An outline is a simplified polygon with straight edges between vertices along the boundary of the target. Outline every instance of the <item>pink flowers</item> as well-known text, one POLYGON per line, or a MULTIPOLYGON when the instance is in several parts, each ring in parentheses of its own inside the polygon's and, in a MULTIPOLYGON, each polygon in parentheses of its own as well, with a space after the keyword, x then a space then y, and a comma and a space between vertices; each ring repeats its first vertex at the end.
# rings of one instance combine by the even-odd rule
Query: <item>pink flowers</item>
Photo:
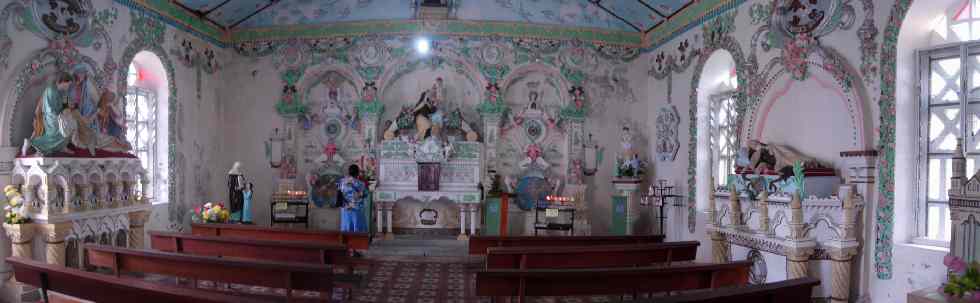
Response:
POLYGON ((968 264, 960 258, 955 256, 951 254, 948 254, 944 257, 943 264, 952 271, 961 274, 965 272, 967 268, 968 264))

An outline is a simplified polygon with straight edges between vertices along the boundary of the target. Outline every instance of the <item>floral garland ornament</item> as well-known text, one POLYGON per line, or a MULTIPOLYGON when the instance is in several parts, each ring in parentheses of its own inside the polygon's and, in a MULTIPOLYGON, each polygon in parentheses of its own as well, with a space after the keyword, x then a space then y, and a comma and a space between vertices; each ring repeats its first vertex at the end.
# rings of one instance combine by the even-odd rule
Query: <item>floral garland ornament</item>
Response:
POLYGON ((784 66, 791 74, 795 80, 804 81, 807 77, 808 56, 812 49, 812 47, 817 45, 817 41, 808 34, 804 33, 799 35, 798 35, 785 46, 782 50, 782 62, 784 66))
POLYGON ((27 213, 27 209, 24 205, 22 196, 16 185, 8 185, 3 188, 8 201, 8 205, 4 207, 5 212, 4 215, 4 224, 21 224, 30 223, 31 220, 27 213))

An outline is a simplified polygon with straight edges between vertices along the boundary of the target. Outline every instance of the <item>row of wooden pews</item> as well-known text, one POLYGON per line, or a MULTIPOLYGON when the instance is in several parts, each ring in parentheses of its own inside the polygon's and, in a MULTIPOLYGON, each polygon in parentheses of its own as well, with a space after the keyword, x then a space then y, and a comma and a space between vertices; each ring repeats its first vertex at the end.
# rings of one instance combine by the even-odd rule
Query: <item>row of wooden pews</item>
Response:
POLYGON ((520 303, 528 296, 608 295, 624 294, 653 293, 695 292, 695 293, 656 298, 653 302, 669 299, 673 302, 740 302, 744 299, 757 299, 761 302, 810 302, 812 287, 820 284, 818 279, 801 279, 748 287, 751 262, 743 261, 720 264, 693 264, 699 243, 695 241, 663 243, 663 236, 540 237, 503 237, 475 236, 470 238, 470 255, 486 255, 485 269, 476 273, 476 295, 493 297, 495 302, 502 302, 515 296, 520 303))
POLYGON ((348 251, 366 249, 371 238, 366 234, 288 229, 226 224, 194 224, 190 234, 150 232, 151 250, 130 249, 89 244, 85 246, 87 263, 99 269, 108 271, 109 275, 51 266, 28 260, 9 258, 8 262, 14 266, 17 281, 81 299, 102 302, 283 302, 307 301, 311 299, 294 296, 294 291, 317 291, 322 295, 313 301, 329 301, 335 287, 345 288, 349 299, 352 290, 362 285, 361 277, 354 274, 353 268, 360 266, 370 266, 370 262, 348 256, 348 251), (255 286, 286 289, 285 296, 232 295, 196 289, 199 280, 255 286), (142 278, 148 274, 159 275, 192 281, 192 288, 148 282, 142 278), (119 296, 106 296, 103 291, 109 289, 126 293, 119 296))

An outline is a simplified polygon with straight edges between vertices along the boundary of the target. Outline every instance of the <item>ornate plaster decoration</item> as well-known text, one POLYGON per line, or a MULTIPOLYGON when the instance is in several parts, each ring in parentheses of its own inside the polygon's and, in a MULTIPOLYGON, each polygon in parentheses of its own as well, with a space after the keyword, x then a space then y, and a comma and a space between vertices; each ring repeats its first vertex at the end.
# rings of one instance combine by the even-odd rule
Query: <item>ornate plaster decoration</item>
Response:
POLYGON ((878 29, 874 22, 874 0, 862 0, 862 5, 865 16, 861 26, 856 33, 861 43, 861 54, 862 61, 860 70, 862 71, 866 82, 873 82, 878 72, 878 46, 877 41, 878 29))
POLYGON ((760 3, 754 4, 751 10, 754 22, 762 23, 764 12, 769 11, 769 21, 761 26, 753 36, 753 47, 757 44, 761 45, 763 51, 767 52, 774 47, 781 50, 781 56, 779 62, 793 75, 794 79, 803 80, 807 78, 808 57, 812 52, 822 49, 819 42, 819 38, 839 29, 847 29, 852 26, 855 18, 855 11, 848 1, 840 0, 817 0, 813 1, 777 1, 767 4, 760 3))
MULTIPOLYGON (((112 60, 112 42, 108 33, 116 19, 118 14, 117 10, 113 8, 101 11, 95 11, 90 0, 59 0, 48 3, 41 1, 15 1, 6 5, 0 15, 0 68, 5 69, 8 65, 8 59, 13 45, 7 30, 7 25, 10 18, 14 17, 13 23, 18 31, 28 30, 42 38, 49 41, 63 41, 74 47, 92 47, 96 50, 100 50, 105 45, 108 49, 103 69, 111 71, 115 68, 115 64, 112 60)), ((104 86, 104 81, 99 83, 104 86)))
POLYGON ((911 5, 912 0, 897 0, 894 4, 884 30, 883 42, 881 48, 880 66, 881 70, 880 77, 881 94, 878 102, 880 115, 879 138, 879 153, 878 186, 879 200, 877 204, 875 230, 875 249, 874 254, 875 270, 879 279, 888 280, 892 278, 893 272, 892 254, 893 250, 894 204, 895 122, 896 124, 895 107, 897 46, 898 36, 904 19, 911 5))
POLYGON ((174 33, 174 41, 180 41, 179 47, 171 47, 170 54, 176 57, 178 61, 184 66, 195 70, 197 99, 200 100, 202 96, 201 90, 202 86, 201 71, 211 75, 216 72, 220 67, 213 48, 209 44, 197 41, 189 37, 181 37, 183 34, 174 33))
POLYGON ((667 162, 673 162, 679 148, 678 134, 679 128, 680 118, 675 105, 667 105, 658 109, 657 122, 657 135, 656 152, 660 161, 667 162))

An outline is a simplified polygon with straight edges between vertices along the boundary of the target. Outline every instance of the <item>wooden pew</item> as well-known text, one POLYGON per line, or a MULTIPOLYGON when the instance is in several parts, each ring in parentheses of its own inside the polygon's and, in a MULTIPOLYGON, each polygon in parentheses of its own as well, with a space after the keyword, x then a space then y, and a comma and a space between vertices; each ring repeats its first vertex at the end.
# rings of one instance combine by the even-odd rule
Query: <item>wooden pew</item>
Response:
POLYGON ((476 272, 476 296, 492 296, 499 302, 500 297, 518 297, 518 302, 523 303, 526 296, 565 296, 663 292, 747 285, 751 262, 741 261, 732 263, 703 265, 686 265, 670 267, 608 268, 578 269, 490 269, 476 272))
MULTIPOLYGON (((331 268, 320 265, 286 262, 281 262, 197 256, 156 251, 128 249, 100 245, 86 244, 84 248, 88 253, 89 264, 109 269, 117 276, 124 272, 135 273, 149 273, 200 280, 280 288, 291 290, 309 290, 321 292, 323 300, 329 299, 334 287, 334 274, 331 268)), ((287 290, 285 299, 290 300, 293 292, 287 290)))
POLYGON ((716 303, 739 302, 768 303, 807 303, 812 302, 812 288, 819 285, 820 281, 814 278, 802 278, 757 285, 715 290, 646 300, 640 300, 634 302, 667 303, 716 303))
POLYGON ((696 258, 697 249, 700 243, 696 241, 685 241, 650 244, 623 245, 572 246, 564 247, 492 247, 487 249, 486 269, 533 269, 590 268, 617 267, 640 267, 663 263, 670 265, 671 262, 692 261, 696 258))
POLYGON ((56 265, 52 265, 22 258, 10 257, 5 259, 13 268, 16 280, 42 289, 42 299, 49 300, 48 290, 79 299, 103 303, 125 303, 134 302, 157 303, 182 302, 211 303, 258 302, 277 302, 283 300, 264 300, 209 291, 172 286, 78 270, 56 265))
POLYGON ((192 224, 191 233, 197 235, 248 238, 250 239, 267 240, 298 241, 319 244, 342 244, 350 248, 357 250, 366 250, 370 244, 371 238, 369 233, 351 233, 336 231, 299 229, 238 224, 224 224, 207 223, 203 224, 192 224))
POLYGON ((469 255, 485 255, 488 247, 512 247, 533 246, 537 247, 550 246, 580 246, 603 245, 632 244, 638 244, 659 243, 663 242, 664 235, 639 235, 637 236, 542 236, 470 236, 469 243, 469 255))

